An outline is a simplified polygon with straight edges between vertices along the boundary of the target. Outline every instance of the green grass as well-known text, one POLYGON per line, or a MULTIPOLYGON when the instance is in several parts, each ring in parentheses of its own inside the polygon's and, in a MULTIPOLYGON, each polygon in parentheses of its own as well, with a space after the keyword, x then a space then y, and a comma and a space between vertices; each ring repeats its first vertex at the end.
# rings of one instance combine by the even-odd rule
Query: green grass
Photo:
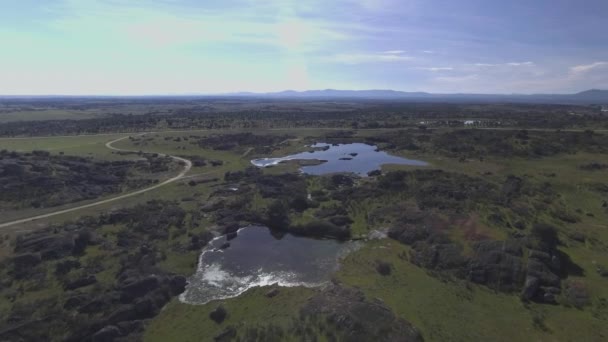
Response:
POLYGON ((370 298, 380 298, 398 314, 415 325, 422 333, 427 341, 569 341, 599 341, 608 334, 608 326, 593 318, 589 310, 579 310, 561 306, 539 305, 524 305, 516 295, 496 293, 481 286, 469 284, 460 280, 442 280, 413 265, 405 257, 409 248, 390 240, 370 242, 361 250, 347 257, 338 273, 337 278, 347 284, 359 288, 370 298), (374 269, 376 260, 389 261, 395 268, 390 276, 381 276, 374 269), (545 330, 534 325, 534 316, 544 316, 545 330))
MULTIPOLYGON (((593 213, 593 217, 581 215, 581 222, 573 224, 558 223, 563 244, 560 248, 585 270, 583 281, 592 295, 592 305, 581 310, 560 306, 530 304, 525 306, 515 294, 496 293, 484 287, 457 280, 440 279, 411 264, 407 259, 408 247, 390 240, 374 241, 347 257, 336 277, 346 285, 359 288, 370 298, 380 298, 399 315, 419 328, 427 341, 602 341, 608 336, 608 327, 605 310, 600 307, 599 298, 608 298, 608 282, 595 271, 596 264, 608 266, 608 255, 605 243, 608 239, 608 212, 601 207, 602 195, 587 188, 590 183, 606 183, 606 171, 580 171, 579 165, 593 161, 608 163, 608 156, 584 154, 563 155, 539 159, 511 159, 488 158, 484 161, 472 160, 463 163, 451 158, 416 152, 406 152, 405 157, 428 161, 433 168, 463 173, 500 184, 507 174, 524 175, 532 182, 550 182, 561 195, 559 200, 570 210, 581 209, 583 213, 593 213), (395 268, 390 276, 380 276, 375 269, 376 260, 390 261, 395 268), (572 242, 565 233, 574 230, 584 232, 589 238, 586 243, 572 242)), ((149 341, 209 341, 228 325, 236 325, 239 331, 249 327, 272 323, 287 326, 313 291, 305 288, 283 288, 277 297, 270 299, 264 296, 268 288, 255 288, 236 298, 223 300, 230 317, 219 326, 208 318, 209 312, 217 306, 217 302, 204 305, 187 305, 174 300, 152 321, 144 338, 149 341)), ((210 172, 221 179, 226 171, 243 169, 251 165, 249 160, 258 156, 252 154, 242 157, 243 151, 216 151, 202 148, 183 141, 164 140, 165 136, 205 135, 209 132, 166 132, 150 135, 152 140, 137 145, 127 139, 115 145, 122 148, 182 155, 198 155, 206 158, 224 160, 224 166, 214 168, 209 166, 191 169, 190 175, 210 172)), ((39 149, 78 155, 93 155, 98 158, 119 158, 105 149, 105 143, 122 135, 28 139, 0 139, 0 149, 27 151, 39 149)), ((44 222, 60 222, 84 215, 92 215, 115 208, 132 206, 153 199, 180 199, 198 193, 205 199, 213 190, 209 183, 190 187, 187 179, 141 195, 97 207, 54 217, 44 222)), ((198 252, 179 254, 169 253, 160 266, 175 273, 191 274, 195 271, 198 252)), ((367 234, 365 215, 376 203, 360 203, 349 210, 354 220, 353 235, 367 234)), ((294 141, 274 152, 276 157, 304 150, 302 141, 294 141)), ((481 229, 493 238, 506 239, 506 231, 481 223, 481 229)), ((276 130, 272 134, 291 133, 298 136, 321 135, 322 131, 304 130, 276 130)), ((262 170, 268 174, 296 171, 294 165, 281 165, 262 170)), ((102 282, 111 281, 115 269, 110 268, 99 275, 102 282)), ((57 288, 32 293, 32 299, 55 294, 57 288)), ((267 201, 256 195, 253 207, 263 207, 267 201)), ((462 232, 454 230, 451 236, 456 241, 463 240, 462 232)), ((385 166, 385 170, 413 168, 405 166, 385 166)), ((95 257, 99 250, 89 249, 86 257, 95 257)), ((19 228, 28 229, 43 224, 34 222, 19 228)), ((195 209, 186 201, 182 206, 186 209, 195 209)), ((309 190, 320 185, 311 180, 309 190)), ((6 306, 0 300, 0 312, 6 306)), ((312 211, 302 214, 311 216, 312 211)), ((363 134, 379 133, 367 131, 363 134)))
POLYGON ((122 156, 117 154, 113 154, 105 145, 108 141, 110 141, 126 135, 123 134, 112 134, 108 135, 73 136, 67 137, 42 137, 20 138, 0 138, 0 149, 5 149, 10 151, 27 152, 34 150, 45 150, 57 155, 61 152, 67 155, 72 155, 112 160, 123 159, 132 159, 134 156, 122 156))
POLYGON ((221 301, 215 301, 204 305, 191 305, 182 303, 175 299, 163 309, 160 315, 156 317, 148 327, 143 340, 152 342, 157 341, 213 341, 213 337, 230 325, 236 326, 240 333, 248 327, 254 327, 270 323, 286 328, 293 319, 298 317, 299 309, 312 294, 312 290, 304 288, 281 288, 277 297, 269 298, 264 295, 269 291, 268 287, 251 289, 237 298, 228 299, 221 301), (209 318, 209 313, 216 308, 220 302, 224 305, 228 313, 226 320, 219 325, 209 318))
POLYGON ((30 110, 9 112, 0 114, 0 123, 19 121, 33 121, 56 120, 77 120, 94 118, 102 115, 94 110, 69 110, 47 109, 43 109, 41 110, 30 110))

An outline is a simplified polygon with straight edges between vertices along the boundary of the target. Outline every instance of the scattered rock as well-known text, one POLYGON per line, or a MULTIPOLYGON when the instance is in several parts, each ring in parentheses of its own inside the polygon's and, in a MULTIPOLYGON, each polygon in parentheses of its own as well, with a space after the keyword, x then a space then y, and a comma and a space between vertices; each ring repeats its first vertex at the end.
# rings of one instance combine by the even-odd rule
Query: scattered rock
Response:
POLYGON ((327 321, 343 338, 338 340, 353 341, 389 341, 420 342, 424 340, 417 329, 408 322, 398 317, 384 304, 380 302, 369 302, 365 299, 365 295, 359 290, 347 288, 334 284, 320 291, 307 302, 300 313, 305 316, 313 316, 322 315, 327 317, 327 321))

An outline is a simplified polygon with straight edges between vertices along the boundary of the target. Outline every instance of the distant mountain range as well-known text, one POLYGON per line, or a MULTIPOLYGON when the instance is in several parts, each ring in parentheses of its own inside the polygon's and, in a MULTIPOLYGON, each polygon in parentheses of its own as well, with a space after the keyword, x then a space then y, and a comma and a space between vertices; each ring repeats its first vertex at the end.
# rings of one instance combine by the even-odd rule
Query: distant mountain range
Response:
POLYGON ((450 94, 439 94, 423 92, 407 92, 391 90, 344 90, 326 89, 322 90, 294 91, 292 90, 270 93, 250 93, 246 92, 240 93, 223 94, 222 96, 247 97, 255 97, 285 99, 295 98, 306 99, 329 99, 334 98, 349 99, 371 99, 402 100, 428 102, 501 102, 524 103, 545 103, 568 104, 608 104, 608 90, 602 90, 594 89, 572 94, 475 94, 460 93, 450 94))
POLYGON ((371 100, 383 100, 417 102, 478 103, 527 103, 550 104, 568 104, 587 105, 592 104, 608 106, 608 90, 593 89, 573 94, 477 94, 461 93, 445 94, 421 92, 409 92, 390 90, 344 90, 327 89, 323 90, 314 90, 300 91, 288 90, 279 92, 263 93, 244 92, 215 94, 204 94, 200 93, 180 94, 148 95, 130 96, 110 95, 98 96, 94 95, 84 96, 57 95, 37 96, 28 95, 18 96, 6 96, 0 95, 0 100, 5 99, 57 99, 68 98, 72 99, 85 98, 101 99, 106 98, 136 98, 140 99, 151 98, 175 98, 179 99, 220 98, 224 97, 243 98, 286 99, 317 100, 321 99, 328 100, 334 99, 371 100))

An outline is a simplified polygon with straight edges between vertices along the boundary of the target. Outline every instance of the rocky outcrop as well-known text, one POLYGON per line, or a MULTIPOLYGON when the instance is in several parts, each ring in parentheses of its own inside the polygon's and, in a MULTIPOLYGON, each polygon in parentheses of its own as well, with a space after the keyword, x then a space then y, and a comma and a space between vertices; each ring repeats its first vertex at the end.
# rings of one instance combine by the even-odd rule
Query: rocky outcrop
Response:
POLYGON ((335 328, 342 338, 337 340, 354 341, 386 341, 413 342, 423 341, 422 337, 415 327, 408 322, 398 317, 384 304, 378 301, 368 302, 363 294, 358 290, 344 287, 340 285, 332 284, 311 298, 301 310, 303 316, 314 316, 321 315, 326 317, 328 323, 335 328))

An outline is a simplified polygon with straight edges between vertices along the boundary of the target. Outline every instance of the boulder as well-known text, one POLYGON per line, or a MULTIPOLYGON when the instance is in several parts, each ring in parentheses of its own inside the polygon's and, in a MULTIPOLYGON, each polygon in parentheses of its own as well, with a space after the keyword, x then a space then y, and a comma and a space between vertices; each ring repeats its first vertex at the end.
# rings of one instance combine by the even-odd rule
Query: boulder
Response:
POLYGON ((353 223, 353 221, 350 217, 346 216, 336 216, 332 217, 328 220, 333 224, 339 226, 345 226, 353 223))
POLYGON ((179 275, 177 275, 170 278, 169 285, 172 295, 176 296, 184 292, 186 287, 187 281, 186 277, 179 275))
POLYGON ((114 341, 117 337, 121 336, 121 332, 119 328, 113 325, 111 325, 103 328, 97 332, 91 337, 91 341, 94 342, 110 342, 114 341))
POLYGON ((117 288, 125 294, 133 298, 137 298, 141 297, 154 290, 160 287, 161 283, 159 277, 155 275, 150 275, 142 278, 136 279, 130 278, 124 281, 125 282, 117 288))
POLYGON ((136 320, 138 316, 137 312, 134 305, 123 305, 114 311, 108 316, 107 321, 110 324, 116 324, 122 322, 136 320))
POLYGON ((391 274, 392 270, 392 266, 390 263, 382 261, 378 261, 376 264, 376 270, 379 274, 383 276, 387 276, 391 274))
POLYGON ((393 239, 397 240, 405 244, 410 245, 418 241, 426 240, 430 235, 430 231, 426 225, 402 224, 391 228, 388 233, 388 236, 393 239))
POLYGON ((276 296, 280 293, 280 290, 278 288, 274 288, 266 292, 265 296, 269 298, 272 298, 276 296))
POLYGON ((81 306, 88 300, 89 300, 89 296, 84 294, 79 294, 68 298, 65 302, 63 306, 64 310, 71 310, 81 306))
POLYGON ((236 337, 237 333, 237 332, 236 328, 232 326, 228 326, 218 334, 214 337, 214 341, 220 342, 229 341, 230 341, 236 337))
POLYGON ((503 291, 512 291, 519 290, 524 282, 525 274, 525 270, 522 257, 523 252, 520 244, 515 241, 508 240, 506 241, 484 241, 477 243, 473 246, 475 253, 469 264, 469 279, 476 283, 483 284, 492 288, 503 291))
POLYGON ((309 299, 300 312, 303 317, 316 317, 320 315, 327 317, 327 321, 340 337, 338 340, 351 341, 387 341, 420 342, 424 340, 417 329, 408 322, 396 316, 386 305, 379 301, 369 302, 361 291, 334 284, 325 288, 309 299))
POLYGON ((380 170, 374 170, 369 172, 366 174, 370 177, 374 177, 382 175, 382 171, 380 170))
POLYGON ((537 291, 539 287, 540 282, 538 278, 532 276, 528 276, 526 279, 523 289, 521 293, 521 299, 524 300, 531 300, 535 296, 537 291))
POLYGON ((73 281, 65 283, 64 285, 64 289, 68 290, 72 290, 83 287, 93 284, 97 282, 95 275, 87 275, 73 281))
POLYGON ((223 322, 227 316, 227 312, 225 308, 220 303, 220 305, 210 312, 209 317, 214 321, 219 324, 223 322))
POLYGON ((81 263, 77 260, 63 260, 65 261, 58 262, 56 265, 55 270, 55 274, 58 275, 64 275, 68 273, 73 269, 81 267, 81 263))
POLYGON ((15 268, 29 268, 33 267, 37 265, 41 262, 41 257, 39 253, 26 253, 24 254, 18 255, 12 258, 11 260, 15 268))

